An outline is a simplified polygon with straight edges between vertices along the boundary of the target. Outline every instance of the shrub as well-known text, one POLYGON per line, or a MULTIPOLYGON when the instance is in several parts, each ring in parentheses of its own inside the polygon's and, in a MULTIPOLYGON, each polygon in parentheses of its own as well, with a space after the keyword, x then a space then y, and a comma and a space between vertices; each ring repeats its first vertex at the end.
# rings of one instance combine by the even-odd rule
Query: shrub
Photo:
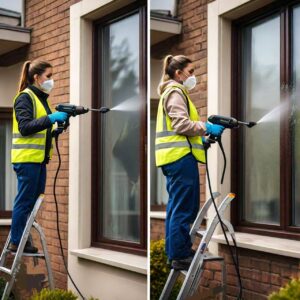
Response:
MULTIPOLYGON (((0 298, 2 297, 6 284, 6 280, 4 278, 0 277, 0 298)), ((7 300, 15 300, 15 298, 13 294, 11 293, 7 300)))
POLYGON ((76 300, 79 298, 72 292, 59 289, 52 290, 48 289, 43 289, 39 292, 35 291, 33 294, 33 297, 32 295, 31 300, 76 300))
MULTIPOLYGON (((151 241, 150 248, 150 288, 151 300, 158 300, 167 279, 168 275, 170 271, 170 267, 167 264, 167 257, 165 253, 165 240, 160 240, 156 241, 151 241)), ((181 283, 177 282, 174 287, 172 291, 171 295, 169 299, 171 300, 175 299, 180 289, 181 283)))
POLYGON ((269 297, 268 299, 271 300, 293 300, 300 299, 300 279, 293 279, 289 282, 277 292, 273 292, 269 297))

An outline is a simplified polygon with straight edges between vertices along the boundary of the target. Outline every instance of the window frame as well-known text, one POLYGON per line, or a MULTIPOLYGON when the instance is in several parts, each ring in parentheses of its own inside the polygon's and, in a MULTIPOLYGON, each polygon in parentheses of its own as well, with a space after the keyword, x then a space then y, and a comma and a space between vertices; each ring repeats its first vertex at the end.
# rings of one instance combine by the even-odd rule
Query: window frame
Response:
POLYGON ((101 187, 99 183, 102 176, 101 159, 101 147, 100 143, 101 139, 101 122, 100 117, 92 116, 92 156, 93 160, 92 167, 92 204, 91 233, 91 245, 97 247, 136 254, 145 256, 147 253, 147 100, 146 102, 147 93, 147 21, 146 17, 147 13, 146 1, 136 1, 136 2, 114 12, 94 22, 93 27, 93 67, 92 72, 93 76, 92 89, 92 103, 93 107, 101 107, 103 102, 101 98, 100 85, 102 85, 101 74, 98 70, 97 66, 101 66, 102 54, 101 50, 102 40, 101 42, 103 28, 117 21, 136 13, 139 14, 140 60, 139 70, 140 76, 139 85, 142 98, 146 101, 141 105, 140 120, 140 135, 141 139, 140 148, 140 242, 138 243, 108 239, 103 236, 102 222, 97 215, 104 209, 102 205, 103 201, 99 200, 100 191, 101 187), (99 86, 97 82, 101 83, 99 86))
MULTIPOLYGON (((0 107, 0 120, 11 120, 12 122, 13 113, 13 109, 8 107, 0 107)), ((12 211, 10 210, 0 210, 0 218, 6 219, 10 219, 12 216, 12 211)))
MULTIPOLYGON (((232 23, 232 39, 231 43, 232 51, 232 87, 232 115, 239 119, 242 115, 242 104, 239 100, 242 96, 242 85, 241 81, 242 75, 241 65, 242 59, 242 54, 241 34, 243 26, 247 25, 277 13, 280 15, 280 76, 281 98, 289 100, 291 84, 292 84, 292 30, 292 9, 295 5, 300 4, 300 0, 293 0, 289 1, 281 1, 269 5, 237 20, 232 23)), ((290 225, 292 221, 292 150, 291 133, 289 129, 289 119, 286 115, 281 117, 280 136, 280 174, 285 174, 280 176, 280 225, 275 225, 252 223, 241 219, 241 214, 242 206, 239 200, 233 202, 231 209, 232 222, 237 231, 276 237, 300 240, 300 227, 290 225)), ((243 167, 243 146, 242 142, 243 138, 241 130, 233 130, 231 134, 231 162, 231 190, 237 191, 237 195, 243 195, 243 176, 244 172, 243 167)))

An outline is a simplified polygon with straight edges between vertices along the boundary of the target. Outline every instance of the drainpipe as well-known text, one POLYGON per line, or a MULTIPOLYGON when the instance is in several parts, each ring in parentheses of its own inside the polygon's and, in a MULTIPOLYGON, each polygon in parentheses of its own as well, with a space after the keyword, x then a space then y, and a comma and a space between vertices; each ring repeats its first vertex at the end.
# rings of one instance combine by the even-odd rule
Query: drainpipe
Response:
POLYGON ((25 0, 22 0, 21 3, 21 27, 25 27, 25 0))

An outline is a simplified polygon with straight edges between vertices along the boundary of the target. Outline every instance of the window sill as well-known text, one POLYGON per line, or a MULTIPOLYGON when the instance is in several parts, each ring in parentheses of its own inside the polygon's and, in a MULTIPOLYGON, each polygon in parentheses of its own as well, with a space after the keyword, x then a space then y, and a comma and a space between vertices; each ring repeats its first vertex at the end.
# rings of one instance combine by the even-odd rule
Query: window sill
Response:
MULTIPOLYGON (((278 255, 296 258, 300 258, 300 245, 299 241, 287 239, 278 238, 259 235, 237 232, 235 233, 238 247, 259 251, 270 253, 278 255)), ((215 235, 212 237, 212 241, 217 243, 226 244, 226 241, 222 233, 221 235, 215 235)), ((228 238, 231 245, 233 245, 232 241, 230 236, 228 234, 228 238)))
POLYGON ((0 219, 0 226, 11 226, 11 224, 12 220, 10 219, 0 219))
POLYGON ((150 211, 150 219, 161 219, 165 220, 166 218, 166 212, 164 211, 150 211))
POLYGON ((142 274, 147 276, 147 258, 142 256, 125 253, 99 248, 95 248, 91 247, 91 248, 80 249, 70 250, 70 254, 71 254, 80 258, 97 262, 98 263, 104 264, 123 269, 142 274))

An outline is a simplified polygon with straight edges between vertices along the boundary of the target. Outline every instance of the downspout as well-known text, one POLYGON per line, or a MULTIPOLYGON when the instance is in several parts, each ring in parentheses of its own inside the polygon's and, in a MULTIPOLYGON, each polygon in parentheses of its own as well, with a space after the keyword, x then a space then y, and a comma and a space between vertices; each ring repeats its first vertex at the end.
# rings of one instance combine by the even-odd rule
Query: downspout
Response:
POLYGON ((21 27, 25 27, 25 0, 22 0, 21 5, 21 27))

